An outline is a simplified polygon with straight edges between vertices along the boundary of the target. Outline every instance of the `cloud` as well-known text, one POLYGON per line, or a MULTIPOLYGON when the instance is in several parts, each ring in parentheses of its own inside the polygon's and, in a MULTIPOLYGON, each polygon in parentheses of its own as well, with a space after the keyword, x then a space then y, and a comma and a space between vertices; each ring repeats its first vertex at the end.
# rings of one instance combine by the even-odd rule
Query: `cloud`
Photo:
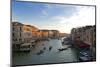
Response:
POLYGON ((50 24, 48 25, 40 26, 42 30, 43 29, 55 29, 61 31, 59 32, 63 32, 70 33, 71 29, 74 28, 88 25, 95 25, 95 7, 87 6, 76 6, 76 12, 75 10, 74 14, 72 14, 69 18, 67 15, 63 15, 53 16, 50 18, 49 17, 49 21, 45 21, 50 24))
POLYGON ((42 10, 42 14, 44 14, 40 17, 44 17, 48 16, 49 12, 48 12, 51 7, 49 4, 44 4, 45 9, 42 10))
POLYGON ((72 27, 76 27, 88 25, 94 25, 95 23, 95 8, 93 7, 80 7, 76 8, 79 9, 78 13, 74 15, 68 19, 69 20, 67 21, 71 23, 69 25, 72 27))
POLYGON ((61 24, 67 23, 68 22, 68 18, 64 16, 56 16, 51 19, 58 20, 57 22, 61 24))
POLYGON ((77 12, 76 12, 70 17, 69 18, 65 16, 59 16, 52 18, 58 20, 57 22, 59 23, 55 26, 59 25, 57 26, 61 26, 58 28, 63 30, 60 30, 68 33, 70 33, 71 29, 75 27, 75 28, 78 27, 89 25, 95 25, 95 7, 87 6, 78 6, 77 8, 77 12), (62 27, 62 28, 61 29, 61 27, 62 27))
POLYGON ((46 10, 42 10, 43 17, 44 16, 48 16, 48 12, 46 10))

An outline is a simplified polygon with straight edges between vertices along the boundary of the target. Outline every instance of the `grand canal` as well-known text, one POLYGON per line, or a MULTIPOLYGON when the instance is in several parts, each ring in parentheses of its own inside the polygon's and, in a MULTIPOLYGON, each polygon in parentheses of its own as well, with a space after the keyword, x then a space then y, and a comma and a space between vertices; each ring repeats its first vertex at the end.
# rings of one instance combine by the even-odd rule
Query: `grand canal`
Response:
POLYGON ((58 50, 59 48, 68 47, 69 45, 62 46, 61 40, 55 39, 50 39, 50 41, 42 41, 38 42, 34 48, 32 48, 31 52, 27 53, 14 53, 12 60, 14 60, 11 62, 15 65, 20 65, 35 64, 39 64, 50 63, 54 63, 69 62, 77 62, 77 56, 75 52, 75 49, 73 48, 68 48, 67 50, 61 51, 58 50), (44 50, 44 54, 43 52, 42 54, 38 55, 37 54, 40 50, 44 50), (52 48, 50 51, 49 48, 51 45, 52 47, 52 48), (45 51, 44 49, 45 47, 45 51))

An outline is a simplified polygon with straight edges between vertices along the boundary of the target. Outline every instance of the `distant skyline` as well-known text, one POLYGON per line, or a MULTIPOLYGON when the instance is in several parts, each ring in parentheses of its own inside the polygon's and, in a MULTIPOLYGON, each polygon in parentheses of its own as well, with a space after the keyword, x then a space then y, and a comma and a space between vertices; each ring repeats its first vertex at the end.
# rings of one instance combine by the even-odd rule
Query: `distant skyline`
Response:
POLYGON ((88 25, 95 25, 95 7, 93 6, 86 6, 70 5, 54 4, 39 3, 31 2, 25 2, 13 1, 12 4, 12 21, 17 21, 25 24, 29 24, 35 26, 40 29, 49 29, 49 30, 53 29, 58 30, 63 33, 70 33, 71 29, 75 27, 83 26, 88 25))

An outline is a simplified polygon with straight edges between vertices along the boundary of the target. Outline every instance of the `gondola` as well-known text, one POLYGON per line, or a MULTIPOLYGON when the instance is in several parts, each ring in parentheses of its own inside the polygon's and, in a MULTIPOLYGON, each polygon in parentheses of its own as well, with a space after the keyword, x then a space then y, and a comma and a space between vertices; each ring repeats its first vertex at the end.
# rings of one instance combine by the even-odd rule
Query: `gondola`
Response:
POLYGON ((36 54, 39 55, 45 52, 43 50, 39 50, 41 51, 36 54))

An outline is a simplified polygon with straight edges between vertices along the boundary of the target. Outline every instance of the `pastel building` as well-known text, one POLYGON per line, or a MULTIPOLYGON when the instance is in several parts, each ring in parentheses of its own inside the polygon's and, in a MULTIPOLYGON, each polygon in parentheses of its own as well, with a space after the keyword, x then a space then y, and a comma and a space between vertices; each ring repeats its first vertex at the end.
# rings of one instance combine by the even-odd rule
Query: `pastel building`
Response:
POLYGON ((14 48, 18 48, 22 42, 23 41, 22 34, 23 24, 22 24, 18 22, 12 22, 12 43, 14 48))

